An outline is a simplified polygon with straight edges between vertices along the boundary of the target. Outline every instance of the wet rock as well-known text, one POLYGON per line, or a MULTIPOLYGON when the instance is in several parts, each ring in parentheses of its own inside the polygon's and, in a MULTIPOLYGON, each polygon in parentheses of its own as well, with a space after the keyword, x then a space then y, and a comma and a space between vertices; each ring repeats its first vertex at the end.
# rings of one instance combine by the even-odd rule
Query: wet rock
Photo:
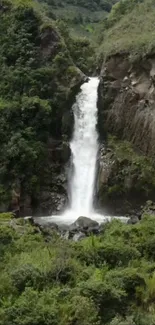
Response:
POLYGON ((86 236, 84 233, 80 232, 78 233, 77 233, 73 236, 72 240, 76 242, 77 242, 85 238, 86 236))
POLYGON ((73 231, 82 230, 80 229, 85 230, 87 230, 88 233, 90 228, 91 231, 98 229, 96 228, 99 227, 99 224, 95 221, 89 218, 85 217, 81 217, 83 216, 79 217, 70 227, 70 230, 73 231))
POLYGON ((24 217, 24 220, 32 225, 35 225, 35 221, 32 216, 26 216, 28 217, 24 217))
POLYGON ((62 117, 62 130, 63 134, 67 135, 70 138, 71 135, 73 130, 74 123, 74 119, 73 112, 72 110, 67 110, 69 111, 65 111, 62 117))
POLYGON ((71 234, 69 230, 67 231, 63 234, 61 234, 61 238, 62 237, 67 240, 71 239, 71 234))
POLYGON ((63 141, 57 141, 51 138, 48 141, 48 150, 49 158, 51 159, 52 163, 56 163, 56 162, 60 164, 65 164, 70 158, 71 152, 70 148, 69 143, 65 137, 65 135, 63 141))
POLYGON ((20 205, 20 215, 23 216, 29 216, 33 214, 32 209, 32 203, 31 196, 29 195, 24 195, 21 200, 20 205))
POLYGON ((60 232, 63 233, 64 233, 70 230, 68 225, 64 224, 59 224, 58 227, 60 232))
POLYGON ((43 235, 44 236, 48 239, 46 240, 50 240, 54 233, 55 233, 59 234, 59 230, 57 224, 49 222, 45 223, 36 222, 35 220, 35 226, 37 226, 43 235))
POLYGON ((67 142, 63 141, 62 145, 62 149, 61 158, 62 163, 67 163, 69 160, 71 156, 71 151, 70 147, 69 142, 67 142))
POLYGON ((93 234, 97 235, 98 233, 99 235, 100 229, 99 225, 91 227, 87 227, 89 228, 86 230, 85 229, 85 233, 88 235, 93 234))
POLYGON ((32 217, 34 224, 35 225, 43 228, 46 229, 58 230, 58 225, 55 223, 51 221, 46 220, 46 218, 42 217, 32 217))
POLYGON ((47 216, 51 216, 52 214, 56 214, 61 211, 65 207, 67 200, 67 194, 63 193, 60 194, 57 192, 44 191, 40 193, 39 199, 38 201, 40 202, 39 206, 35 211, 35 215, 38 216, 43 216, 43 215, 47 216))
POLYGON ((138 216, 134 215, 132 216, 130 216, 130 218, 127 222, 127 224, 132 224, 133 225, 139 222, 139 220, 138 216))

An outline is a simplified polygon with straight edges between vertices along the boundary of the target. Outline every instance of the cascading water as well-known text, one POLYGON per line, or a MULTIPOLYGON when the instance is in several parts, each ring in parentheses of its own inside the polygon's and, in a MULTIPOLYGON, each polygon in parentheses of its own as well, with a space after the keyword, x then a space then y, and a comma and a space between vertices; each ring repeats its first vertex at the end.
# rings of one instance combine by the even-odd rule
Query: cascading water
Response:
MULTIPOLYGON (((93 209, 93 198, 95 181, 96 167, 97 156, 98 150, 98 136, 96 128, 97 120, 97 90, 99 82, 98 78, 90 78, 88 82, 84 83, 81 87, 81 91, 76 97, 76 101, 73 106, 74 118, 75 123, 73 137, 70 145, 72 153, 72 161, 73 171, 69 186, 70 198, 70 205, 68 210, 64 214, 48 217, 46 217, 47 222, 55 222, 58 224, 62 223, 65 224, 70 224, 77 220, 79 216, 85 216, 100 222, 111 220, 112 217, 105 217, 102 215, 96 214, 93 209)), ((43 216, 44 222, 46 218, 43 216)))
POLYGON ((74 118, 75 122, 74 129, 73 139, 70 144, 72 153, 74 170, 73 175, 71 179, 70 189, 71 197, 71 205, 70 210, 78 216, 87 216, 91 214, 93 210, 93 200, 94 186, 96 166, 96 161, 98 149, 98 137, 96 128, 97 118, 97 89, 99 81, 98 78, 91 78, 88 82, 82 85, 81 90, 76 99, 76 102, 73 106, 74 118))

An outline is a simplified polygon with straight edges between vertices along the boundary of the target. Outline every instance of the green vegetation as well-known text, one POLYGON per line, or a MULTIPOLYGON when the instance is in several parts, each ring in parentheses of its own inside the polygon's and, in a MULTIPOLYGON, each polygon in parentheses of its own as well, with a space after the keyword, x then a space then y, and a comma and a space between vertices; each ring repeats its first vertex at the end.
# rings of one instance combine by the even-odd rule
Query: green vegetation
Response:
MULTIPOLYGON (((56 232, 47 229, 43 232, 23 219, 14 220, 11 213, 0 213, 0 325, 155 325, 155 218, 145 213, 137 225, 126 225, 116 220, 103 226, 103 229, 99 236, 90 236, 77 243, 61 238, 56 232)), ((11 193, 14 188, 15 199, 26 194, 36 203, 41 189, 50 186, 54 188, 52 182, 55 175, 61 171, 56 159, 56 172, 49 157, 48 139, 57 140, 68 139, 68 133, 63 124, 65 114, 69 112, 75 88, 81 81, 81 74, 77 68, 90 75, 95 68, 94 58, 94 49, 90 41, 85 38, 73 38, 69 28, 74 28, 75 33, 92 34, 97 23, 109 12, 114 1, 70 0, 63 1, 49 0, 42 2, 27 0, 1 0, 0 5, 0 137, 1 141, 0 152, 0 207, 7 207, 1 210, 6 211, 11 200, 11 193), (16 193, 17 188, 20 194, 16 193)), ((154 51, 154 11, 153 0, 121 0, 112 10, 107 19, 103 20, 101 38, 103 45, 101 52, 104 57, 116 52, 127 51, 133 59, 154 51), (141 35, 141 26, 144 27, 141 35)), ((114 162, 111 178, 103 193, 109 197, 139 193, 146 198, 151 197, 155 190, 155 166, 152 160, 136 153, 128 142, 123 142, 111 137, 108 142, 113 154, 112 158, 114 162)), ((50 154, 54 155, 51 149, 50 154)))
POLYGON ((48 239, 41 234, 38 229, 27 224, 22 224, 19 220, 16 224, 16 231, 9 225, 0 225, 0 325, 48 325, 56 324, 70 325, 74 324, 93 325, 154 325, 155 317, 154 299, 155 293, 155 267, 154 256, 155 234, 154 217, 144 216, 141 222, 133 226, 122 224, 119 220, 104 225, 102 233, 97 237, 93 236, 76 243, 62 239, 54 233, 48 239))
POLYGON ((69 51, 66 46, 63 38, 58 31, 58 29, 53 21, 46 17, 37 4, 32 1, 18 0, 9 1, 5 0, 1 1, 0 14, 0 136, 1 140, 0 153, 0 204, 6 202, 7 206, 10 200, 11 190, 18 187, 22 194, 26 193, 32 195, 35 200, 49 172, 51 173, 50 161, 48 161, 48 151, 47 142, 50 136, 60 140, 65 132, 63 129, 62 120, 63 114, 70 109, 68 100, 74 86, 81 80, 80 74, 73 62, 69 51))
POLYGON ((126 203, 126 210, 127 212, 128 200, 130 201, 135 200, 136 196, 138 201, 139 200, 144 202, 149 199, 154 199, 155 185, 155 165, 154 160, 150 158, 140 154, 135 151, 130 142, 126 141, 120 141, 117 137, 113 136, 108 136, 108 148, 112 149, 111 154, 111 160, 112 162, 111 167, 111 171, 107 183, 102 185, 100 189, 100 193, 101 201, 105 202, 108 200, 117 201, 117 199, 122 200, 122 207, 123 205, 123 200, 127 200, 126 203))
POLYGON ((154 21, 155 9, 153 0, 121 0, 120 2, 113 6, 112 10, 108 17, 100 26, 100 34, 99 39, 102 44, 100 51, 100 56, 104 58, 112 54, 125 52, 128 53, 131 59, 134 60, 141 58, 149 54, 154 53, 155 49, 155 32, 154 21))
POLYGON ((95 56, 95 49, 92 43, 89 39, 85 37, 81 38, 77 37, 72 37, 70 34, 70 30, 66 23, 61 20, 56 23, 59 29, 59 30, 65 41, 65 43, 76 66, 82 71, 88 75, 90 74, 91 75, 93 71, 94 71, 96 67, 95 56))
POLYGON ((111 10, 113 4, 117 2, 117 0, 39 0, 39 2, 44 3, 44 7, 49 17, 51 17, 54 19, 60 19, 66 22, 70 26, 70 30, 71 34, 81 36, 89 36, 93 33, 98 22, 102 20, 111 10))

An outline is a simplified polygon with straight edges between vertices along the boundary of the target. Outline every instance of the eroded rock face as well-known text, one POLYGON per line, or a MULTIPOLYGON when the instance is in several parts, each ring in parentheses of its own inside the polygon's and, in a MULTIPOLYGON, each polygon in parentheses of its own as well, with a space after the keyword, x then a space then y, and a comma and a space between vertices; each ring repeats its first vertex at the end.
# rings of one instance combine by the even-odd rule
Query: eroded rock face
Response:
POLYGON ((128 141, 131 145, 135 154, 130 160, 130 153, 127 158, 122 154, 121 160, 114 149, 110 150, 101 150, 99 160, 99 168, 97 182, 97 206, 107 209, 111 213, 123 214, 136 212, 138 208, 148 200, 154 200, 155 189, 154 186, 154 167, 153 163, 146 162, 144 157, 153 158, 155 157, 155 61, 155 57, 146 58, 136 63, 131 63, 127 54, 118 54, 108 59, 102 68, 98 93, 98 126, 101 142, 103 138, 106 143, 106 135, 110 134, 123 142, 128 141), (146 177, 145 165, 152 170, 152 181, 150 176, 146 177), (137 154, 141 159, 137 159, 137 154))
POLYGON ((127 55, 115 55, 108 60, 104 65, 101 72, 101 79, 99 87, 99 98, 98 102, 99 112, 99 129, 101 137, 104 132, 109 132, 115 135, 120 139, 124 139, 129 141, 141 152, 152 157, 155 155, 155 127, 154 129, 155 121, 155 58, 153 57, 134 64, 130 63, 127 55))

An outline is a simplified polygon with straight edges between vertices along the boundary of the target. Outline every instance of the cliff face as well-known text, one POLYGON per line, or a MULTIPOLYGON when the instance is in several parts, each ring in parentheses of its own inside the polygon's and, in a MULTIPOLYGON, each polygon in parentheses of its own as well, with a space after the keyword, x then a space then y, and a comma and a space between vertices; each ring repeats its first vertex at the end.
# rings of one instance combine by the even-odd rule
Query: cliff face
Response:
POLYGON ((98 198, 98 204, 103 207, 107 207, 110 212, 126 213, 132 211, 132 208, 139 206, 149 199, 154 200, 155 188, 155 167, 153 159, 155 155, 155 86, 154 82, 155 78, 155 57, 150 57, 135 63, 130 62, 127 55, 123 54, 111 56, 102 67, 100 79, 98 105, 99 111, 98 126, 101 139, 105 140, 106 145, 109 149, 100 155, 100 163, 97 194, 98 198), (109 133, 112 137, 107 142, 107 134, 109 139, 109 133))
POLYGON ((98 103, 99 109, 99 127, 101 134, 103 130, 115 135, 121 139, 130 141, 134 146, 138 150, 142 153, 147 155, 153 157, 155 153, 155 132, 154 128, 155 116, 155 88, 154 84, 155 76, 155 57, 152 57, 133 64, 131 63, 126 55, 115 55, 108 60, 104 65, 101 72, 101 79, 99 89, 99 99, 98 103))

